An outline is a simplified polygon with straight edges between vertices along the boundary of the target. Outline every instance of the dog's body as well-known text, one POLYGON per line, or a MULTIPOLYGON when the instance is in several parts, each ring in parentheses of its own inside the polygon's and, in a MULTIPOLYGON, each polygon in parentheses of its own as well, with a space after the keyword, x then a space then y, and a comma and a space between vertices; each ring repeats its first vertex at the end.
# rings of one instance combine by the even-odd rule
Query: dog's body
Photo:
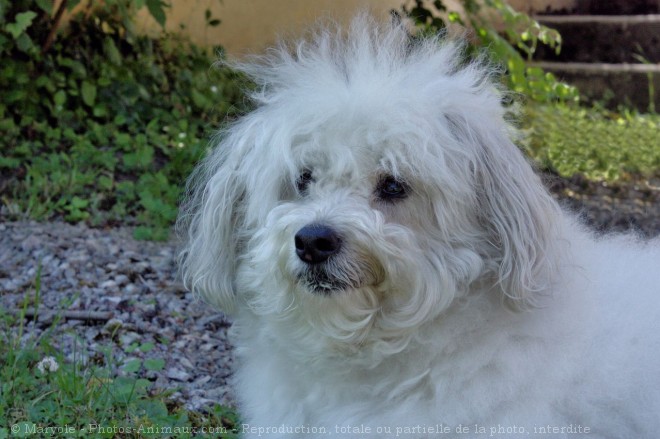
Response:
POLYGON ((246 435, 307 436, 328 432, 336 436, 358 435, 428 437, 475 437, 488 435, 551 434, 555 437, 590 434, 596 437, 655 437, 660 431, 660 242, 640 243, 633 237, 594 238, 554 202, 511 139, 498 92, 488 80, 488 70, 480 64, 460 65, 455 44, 429 39, 410 43, 401 26, 380 28, 362 16, 355 20, 347 38, 325 31, 295 48, 295 57, 282 47, 259 63, 240 66, 262 87, 253 95, 259 106, 229 129, 214 152, 199 169, 182 220, 189 232, 189 242, 182 255, 184 279, 189 287, 234 316, 233 332, 237 358, 236 386, 246 435))
POLYGON ((559 438, 585 432, 599 438, 654 438, 660 424, 660 349, 658 329, 659 276, 651 264, 660 260, 658 247, 642 250, 625 238, 596 242, 585 234, 575 234, 571 239, 572 255, 563 267, 562 279, 551 296, 540 303, 537 310, 512 314, 491 291, 472 291, 472 296, 449 307, 442 316, 421 326, 405 349, 388 355, 373 366, 358 352, 344 354, 318 339, 316 347, 302 344, 289 321, 258 316, 246 309, 237 315, 236 340, 242 367, 237 370, 237 386, 249 426, 271 427, 290 426, 324 427, 333 433, 348 433, 350 428, 415 437, 436 437, 440 426, 448 428, 441 437, 479 437, 480 432, 502 437, 547 433, 559 438), (468 427, 457 435, 457 428, 468 427))

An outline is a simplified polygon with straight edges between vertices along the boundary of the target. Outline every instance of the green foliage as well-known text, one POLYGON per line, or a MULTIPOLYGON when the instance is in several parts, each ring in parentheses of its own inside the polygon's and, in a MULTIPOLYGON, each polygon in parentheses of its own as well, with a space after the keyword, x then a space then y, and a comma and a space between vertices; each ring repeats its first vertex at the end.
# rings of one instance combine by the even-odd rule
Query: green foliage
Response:
POLYGON ((547 102, 556 100, 573 101, 578 99, 578 93, 575 88, 557 80, 552 73, 546 72, 537 67, 528 66, 526 61, 530 61, 539 43, 550 46, 558 52, 561 46, 561 37, 558 32, 540 24, 526 14, 514 10, 503 0, 461 0, 462 11, 449 10, 442 0, 429 1, 415 0, 412 8, 403 7, 403 12, 415 20, 417 26, 427 32, 439 33, 451 25, 456 25, 473 30, 476 45, 470 48, 475 52, 477 46, 486 47, 493 60, 508 70, 505 78, 508 87, 517 93, 521 93, 538 102, 547 102), (497 22, 502 22, 502 31, 498 30, 497 22))
POLYGON ((660 175, 660 149, 658 145, 658 133, 660 129, 660 118, 657 114, 643 115, 623 111, 616 113, 594 108, 581 108, 573 103, 579 100, 577 90, 556 80, 554 76, 536 67, 527 66, 540 43, 560 51, 561 37, 556 31, 543 26, 525 14, 515 11, 504 0, 461 0, 462 11, 449 10, 442 0, 429 1, 415 0, 412 7, 403 9, 404 13, 413 18, 422 31, 435 33, 453 25, 471 29, 477 41, 469 48, 473 55, 480 52, 482 47, 487 47, 491 57, 507 69, 505 79, 509 88, 530 98, 524 109, 523 125, 527 135, 526 151, 544 167, 567 177, 580 173, 592 179, 612 181, 632 175, 660 175))
POLYGON ((631 113, 616 113, 598 109, 589 109, 568 105, 529 105, 525 118, 525 126, 530 130, 527 148, 530 154, 544 167, 567 177, 580 173, 592 179, 613 181, 631 175, 660 176, 660 148, 658 144, 658 134, 660 130, 660 115, 643 115, 631 113))
MULTIPOLYGON (((101 354, 87 352, 84 342, 77 346, 72 359, 65 359, 55 343, 54 329, 59 324, 59 317, 38 337, 31 335, 25 323, 27 305, 39 309, 40 275, 38 270, 34 295, 27 295, 19 315, 8 315, 0 308, 0 437, 179 437, 208 436, 204 432, 214 432, 211 437, 237 437, 238 417, 231 409, 217 405, 205 413, 190 412, 168 399, 170 393, 156 390, 152 382, 144 378, 146 372, 163 370, 166 361, 160 358, 141 358, 145 354, 156 348, 153 343, 135 344, 130 351, 136 356, 120 366, 116 365, 112 337, 106 342, 99 340, 101 354)), ((63 310, 71 303, 62 303, 63 310)))
MULTIPOLYGON (((173 35, 168 35, 156 40, 134 33, 133 18, 137 9, 145 6, 160 25, 164 24, 166 4, 161 0, 109 0, 95 3, 72 19, 66 28, 59 29, 57 14, 51 11, 52 2, 41 0, 0 1, 0 102, 0 175, 0 187, 5 186, 2 202, 10 214, 43 220, 58 217, 74 222, 84 220, 97 225, 120 222, 136 225, 136 235, 141 238, 166 239, 175 216, 182 185, 194 164, 205 153, 211 132, 226 118, 242 110, 242 79, 227 68, 211 68, 213 60, 209 53, 173 35)), ((72 7, 78 2, 68 0, 63 7, 72 7)), ((214 25, 219 22, 207 14, 207 20, 214 25)))

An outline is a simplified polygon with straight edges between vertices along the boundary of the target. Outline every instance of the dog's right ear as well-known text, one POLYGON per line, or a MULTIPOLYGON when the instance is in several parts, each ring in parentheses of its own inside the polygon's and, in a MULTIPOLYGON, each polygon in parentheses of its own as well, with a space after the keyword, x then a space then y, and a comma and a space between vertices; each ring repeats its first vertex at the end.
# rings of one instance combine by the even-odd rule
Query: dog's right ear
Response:
POLYGON ((200 296, 208 303, 221 309, 228 314, 234 312, 235 304, 234 281, 235 276, 239 230, 242 222, 242 208, 246 190, 239 177, 238 163, 230 158, 235 146, 230 136, 219 143, 215 151, 198 166, 187 183, 187 195, 181 207, 177 228, 184 239, 185 246, 179 255, 179 265, 184 285, 188 290, 200 296))
POLYGON ((486 104, 471 109, 470 117, 459 114, 446 116, 452 133, 474 152, 473 162, 475 186, 478 202, 478 214, 485 230, 486 257, 506 299, 505 303, 513 309, 521 310, 535 305, 537 296, 547 290, 556 277, 558 262, 562 258, 559 229, 562 217, 558 206, 544 187, 530 164, 519 149, 510 139, 505 120, 499 116, 498 107, 489 112, 486 104))

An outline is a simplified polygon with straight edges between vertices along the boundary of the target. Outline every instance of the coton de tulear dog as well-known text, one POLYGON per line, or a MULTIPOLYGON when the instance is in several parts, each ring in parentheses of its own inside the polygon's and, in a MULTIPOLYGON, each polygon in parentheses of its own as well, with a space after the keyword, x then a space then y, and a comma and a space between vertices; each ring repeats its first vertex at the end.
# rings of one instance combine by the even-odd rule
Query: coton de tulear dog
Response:
POLYGON ((181 254, 182 277, 190 289, 234 318, 232 330, 237 362, 235 384, 243 422, 239 429, 245 436, 426 437, 511 437, 548 434, 553 437, 660 438, 660 241, 641 242, 633 236, 594 237, 554 201, 511 138, 514 133, 486 62, 461 62, 462 45, 442 38, 410 38, 402 25, 381 25, 362 15, 345 32, 329 26, 291 47, 282 46, 253 61, 237 65, 258 85, 252 95, 256 108, 223 131, 216 147, 193 176, 180 221, 186 231, 187 244, 181 254))

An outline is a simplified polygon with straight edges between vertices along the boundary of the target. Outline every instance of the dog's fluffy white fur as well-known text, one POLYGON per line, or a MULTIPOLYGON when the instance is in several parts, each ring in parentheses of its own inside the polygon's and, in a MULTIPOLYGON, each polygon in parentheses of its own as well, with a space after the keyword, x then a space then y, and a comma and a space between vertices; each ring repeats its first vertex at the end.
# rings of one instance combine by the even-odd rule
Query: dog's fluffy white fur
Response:
POLYGON ((462 45, 442 38, 410 39, 402 25, 381 25, 362 15, 344 32, 328 25, 296 45, 278 47, 261 58, 237 66, 258 84, 252 96, 257 107, 221 133, 216 147, 195 173, 180 222, 187 231, 187 243, 180 257, 186 286, 232 316, 237 360, 235 383, 246 435, 309 436, 324 430, 338 436, 369 430, 373 436, 408 435, 412 437, 475 437, 480 432, 506 435, 552 433, 555 438, 581 432, 604 438, 648 438, 660 436, 660 241, 641 242, 633 236, 595 237, 556 204, 511 138, 514 134, 487 64, 482 61, 462 62, 462 45))

